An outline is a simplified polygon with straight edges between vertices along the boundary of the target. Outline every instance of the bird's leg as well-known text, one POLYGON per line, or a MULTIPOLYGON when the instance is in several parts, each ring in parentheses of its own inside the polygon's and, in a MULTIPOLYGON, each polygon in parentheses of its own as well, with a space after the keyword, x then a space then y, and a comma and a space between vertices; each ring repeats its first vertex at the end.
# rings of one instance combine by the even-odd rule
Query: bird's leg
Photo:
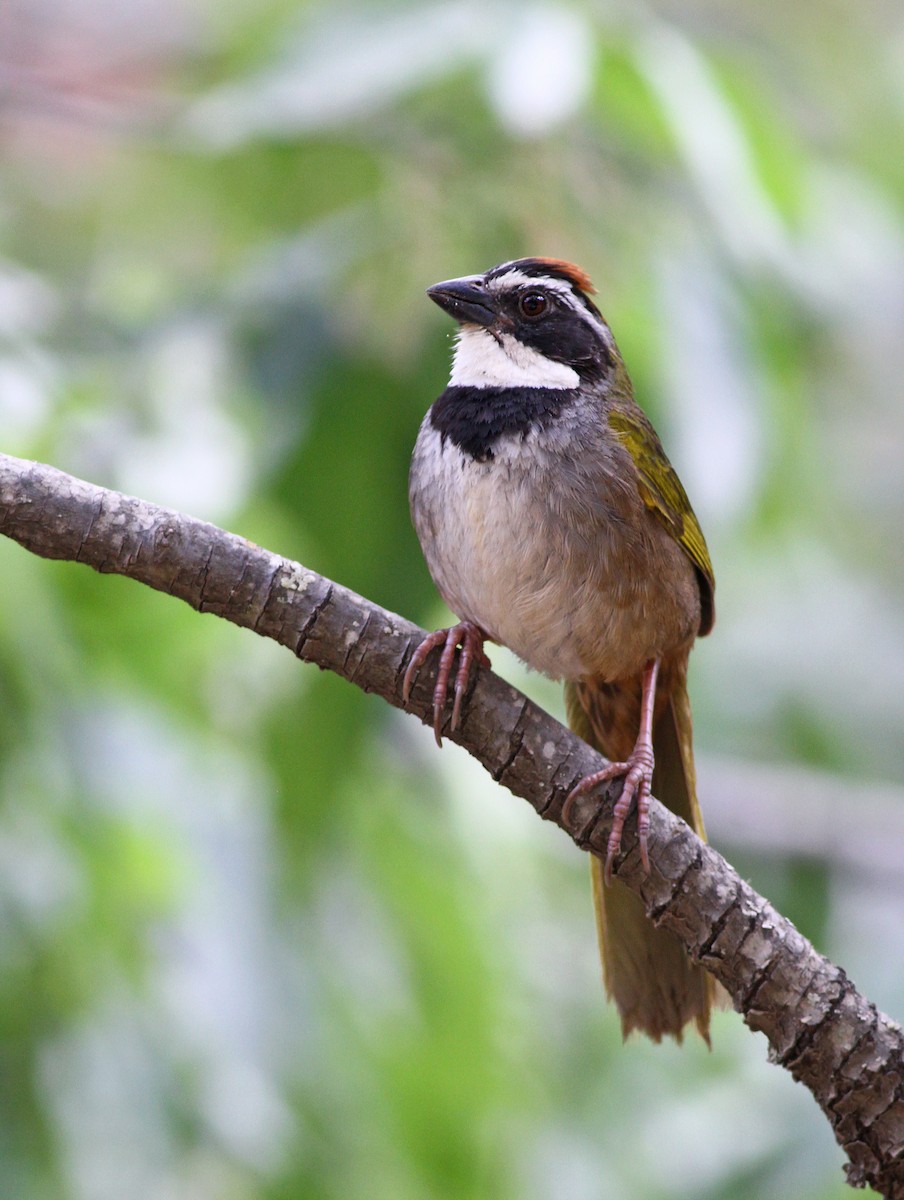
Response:
POLYGON ((650 871, 647 841, 649 826, 649 807, 654 761, 652 738, 656 688, 660 660, 654 659, 646 664, 642 679, 641 712, 639 731, 635 745, 627 761, 611 763, 601 771, 586 776, 569 794, 563 806, 563 818, 566 824, 571 807, 578 797, 587 793, 603 783, 624 775, 623 789, 613 808, 613 823, 608 842, 605 866, 605 880, 607 884, 611 882, 613 860, 619 851, 625 820, 636 797, 638 837, 641 860, 645 871, 650 871))
POLYGON ((407 705, 414 679, 433 649, 442 646, 433 698, 433 727, 437 744, 442 745, 441 732, 449 685, 456 649, 462 647, 453 685, 454 702, 450 728, 454 731, 459 725, 462 699, 468 688, 475 661, 489 667, 491 663, 483 651, 485 636, 482 630, 473 622, 465 620, 447 629, 438 630, 424 638, 415 651, 405 673, 403 684, 403 700, 407 705))

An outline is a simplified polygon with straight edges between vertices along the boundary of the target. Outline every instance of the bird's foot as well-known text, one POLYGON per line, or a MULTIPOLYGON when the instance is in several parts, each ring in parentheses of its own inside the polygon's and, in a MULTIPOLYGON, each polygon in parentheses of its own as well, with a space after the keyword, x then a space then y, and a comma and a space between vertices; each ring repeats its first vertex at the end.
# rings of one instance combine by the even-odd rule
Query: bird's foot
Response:
POLYGON ((485 635, 475 623, 465 620, 447 629, 438 630, 424 638, 415 651, 406 671, 403 682, 403 700, 407 705, 414 678, 434 648, 442 646, 433 697, 433 727, 437 745, 442 746, 441 733, 449 686, 456 649, 462 647, 454 680, 453 691, 454 700, 450 729, 454 731, 459 725, 462 700, 467 690, 475 662, 490 667, 490 661, 483 651, 485 635))
POLYGON ((652 744, 649 738, 640 737, 627 761, 610 763, 605 769, 586 776, 569 794, 563 806, 563 819, 567 825, 571 807, 576 800, 604 783, 623 776, 624 780, 623 789, 613 808, 613 823, 607 845, 604 876, 607 886, 611 881, 613 862, 620 849, 622 834, 632 803, 636 798, 638 837, 641 861, 646 873, 650 871, 647 842, 649 826, 649 806, 654 760, 652 744))

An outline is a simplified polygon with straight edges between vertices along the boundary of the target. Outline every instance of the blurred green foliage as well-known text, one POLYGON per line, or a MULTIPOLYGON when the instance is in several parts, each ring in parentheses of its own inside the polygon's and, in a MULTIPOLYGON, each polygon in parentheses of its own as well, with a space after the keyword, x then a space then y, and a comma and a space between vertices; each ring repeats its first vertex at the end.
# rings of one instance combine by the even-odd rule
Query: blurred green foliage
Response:
MULTIPOLYGON (((428 283, 526 253, 570 257, 591 271, 644 403, 662 432, 708 534, 719 581, 719 625, 693 658, 699 753, 837 771, 835 790, 904 777, 903 486, 904 163, 900 17, 883 4, 564 3, 267 2, 13 3, 0 26, 5 92, 0 189, 0 424, 5 449, 226 525, 430 626, 444 619, 408 522, 405 472, 420 416, 446 381, 450 328, 422 296, 428 283)), ((840 1155, 818 1111, 731 1013, 716 1020, 713 1049, 620 1043, 615 1015, 603 1005, 582 857, 451 748, 437 755, 427 730, 267 644, 129 583, 0 548, 0 1196, 29 1200, 447 1197, 590 1200, 612 1197, 841 1197, 840 1155)), ((888 1011, 903 1012, 901 871, 862 878, 824 836, 814 854, 735 836, 731 789, 702 799, 720 846, 888 1011)), ((558 690, 497 653, 493 663, 560 713, 558 690)))

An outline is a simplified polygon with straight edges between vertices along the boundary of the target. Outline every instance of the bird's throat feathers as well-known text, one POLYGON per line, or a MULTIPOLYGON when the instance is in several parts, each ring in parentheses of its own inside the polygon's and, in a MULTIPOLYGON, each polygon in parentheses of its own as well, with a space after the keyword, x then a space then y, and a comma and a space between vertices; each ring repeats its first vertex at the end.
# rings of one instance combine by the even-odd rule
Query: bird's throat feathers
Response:
POLYGON ((510 334, 492 332, 465 324, 458 332, 449 386, 477 389, 483 388, 574 389, 580 384, 580 377, 574 368, 564 363, 555 361, 526 345, 510 334))

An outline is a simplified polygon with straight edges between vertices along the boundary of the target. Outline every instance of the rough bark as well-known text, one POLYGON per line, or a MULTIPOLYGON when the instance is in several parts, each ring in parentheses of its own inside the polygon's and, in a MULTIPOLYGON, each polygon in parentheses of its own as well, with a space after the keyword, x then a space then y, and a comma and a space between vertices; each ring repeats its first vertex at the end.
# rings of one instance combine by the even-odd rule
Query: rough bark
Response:
MULTIPOLYGON (((644 875, 630 823, 617 873, 643 900, 652 919, 671 929, 727 990, 749 1026, 767 1034, 773 1059, 812 1091, 849 1159, 847 1174, 851 1185, 870 1185, 886 1197, 904 1197, 904 1041, 900 1028, 862 996, 839 968, 817 952, 784 917, 748 886, 713 848, 700 842, 686 825, 654 801, 650 835, 651 874, 644 875)), ((39 556, 82 562, 99 571, 122 574, 287 646, 296 656, 330 670, 400 708, 403 671, 424 631, 310 570, 202 521, 76 479, 51 467, 0 455, 0 531, 39 556)), ((562 824, 562 801, 579 778, 603 765, 599 756, 551 717, 488 670, 482 669, 464 708, 462 727, 451 738, 466 748, 498 782, 528 801, 542 818, 558 824, 581 848, 604 855, 610 824, 610 795, 576 804, 573 827, 562 824)), ((433 670, 423 669, 408 708, 428 723, 433 670)))

